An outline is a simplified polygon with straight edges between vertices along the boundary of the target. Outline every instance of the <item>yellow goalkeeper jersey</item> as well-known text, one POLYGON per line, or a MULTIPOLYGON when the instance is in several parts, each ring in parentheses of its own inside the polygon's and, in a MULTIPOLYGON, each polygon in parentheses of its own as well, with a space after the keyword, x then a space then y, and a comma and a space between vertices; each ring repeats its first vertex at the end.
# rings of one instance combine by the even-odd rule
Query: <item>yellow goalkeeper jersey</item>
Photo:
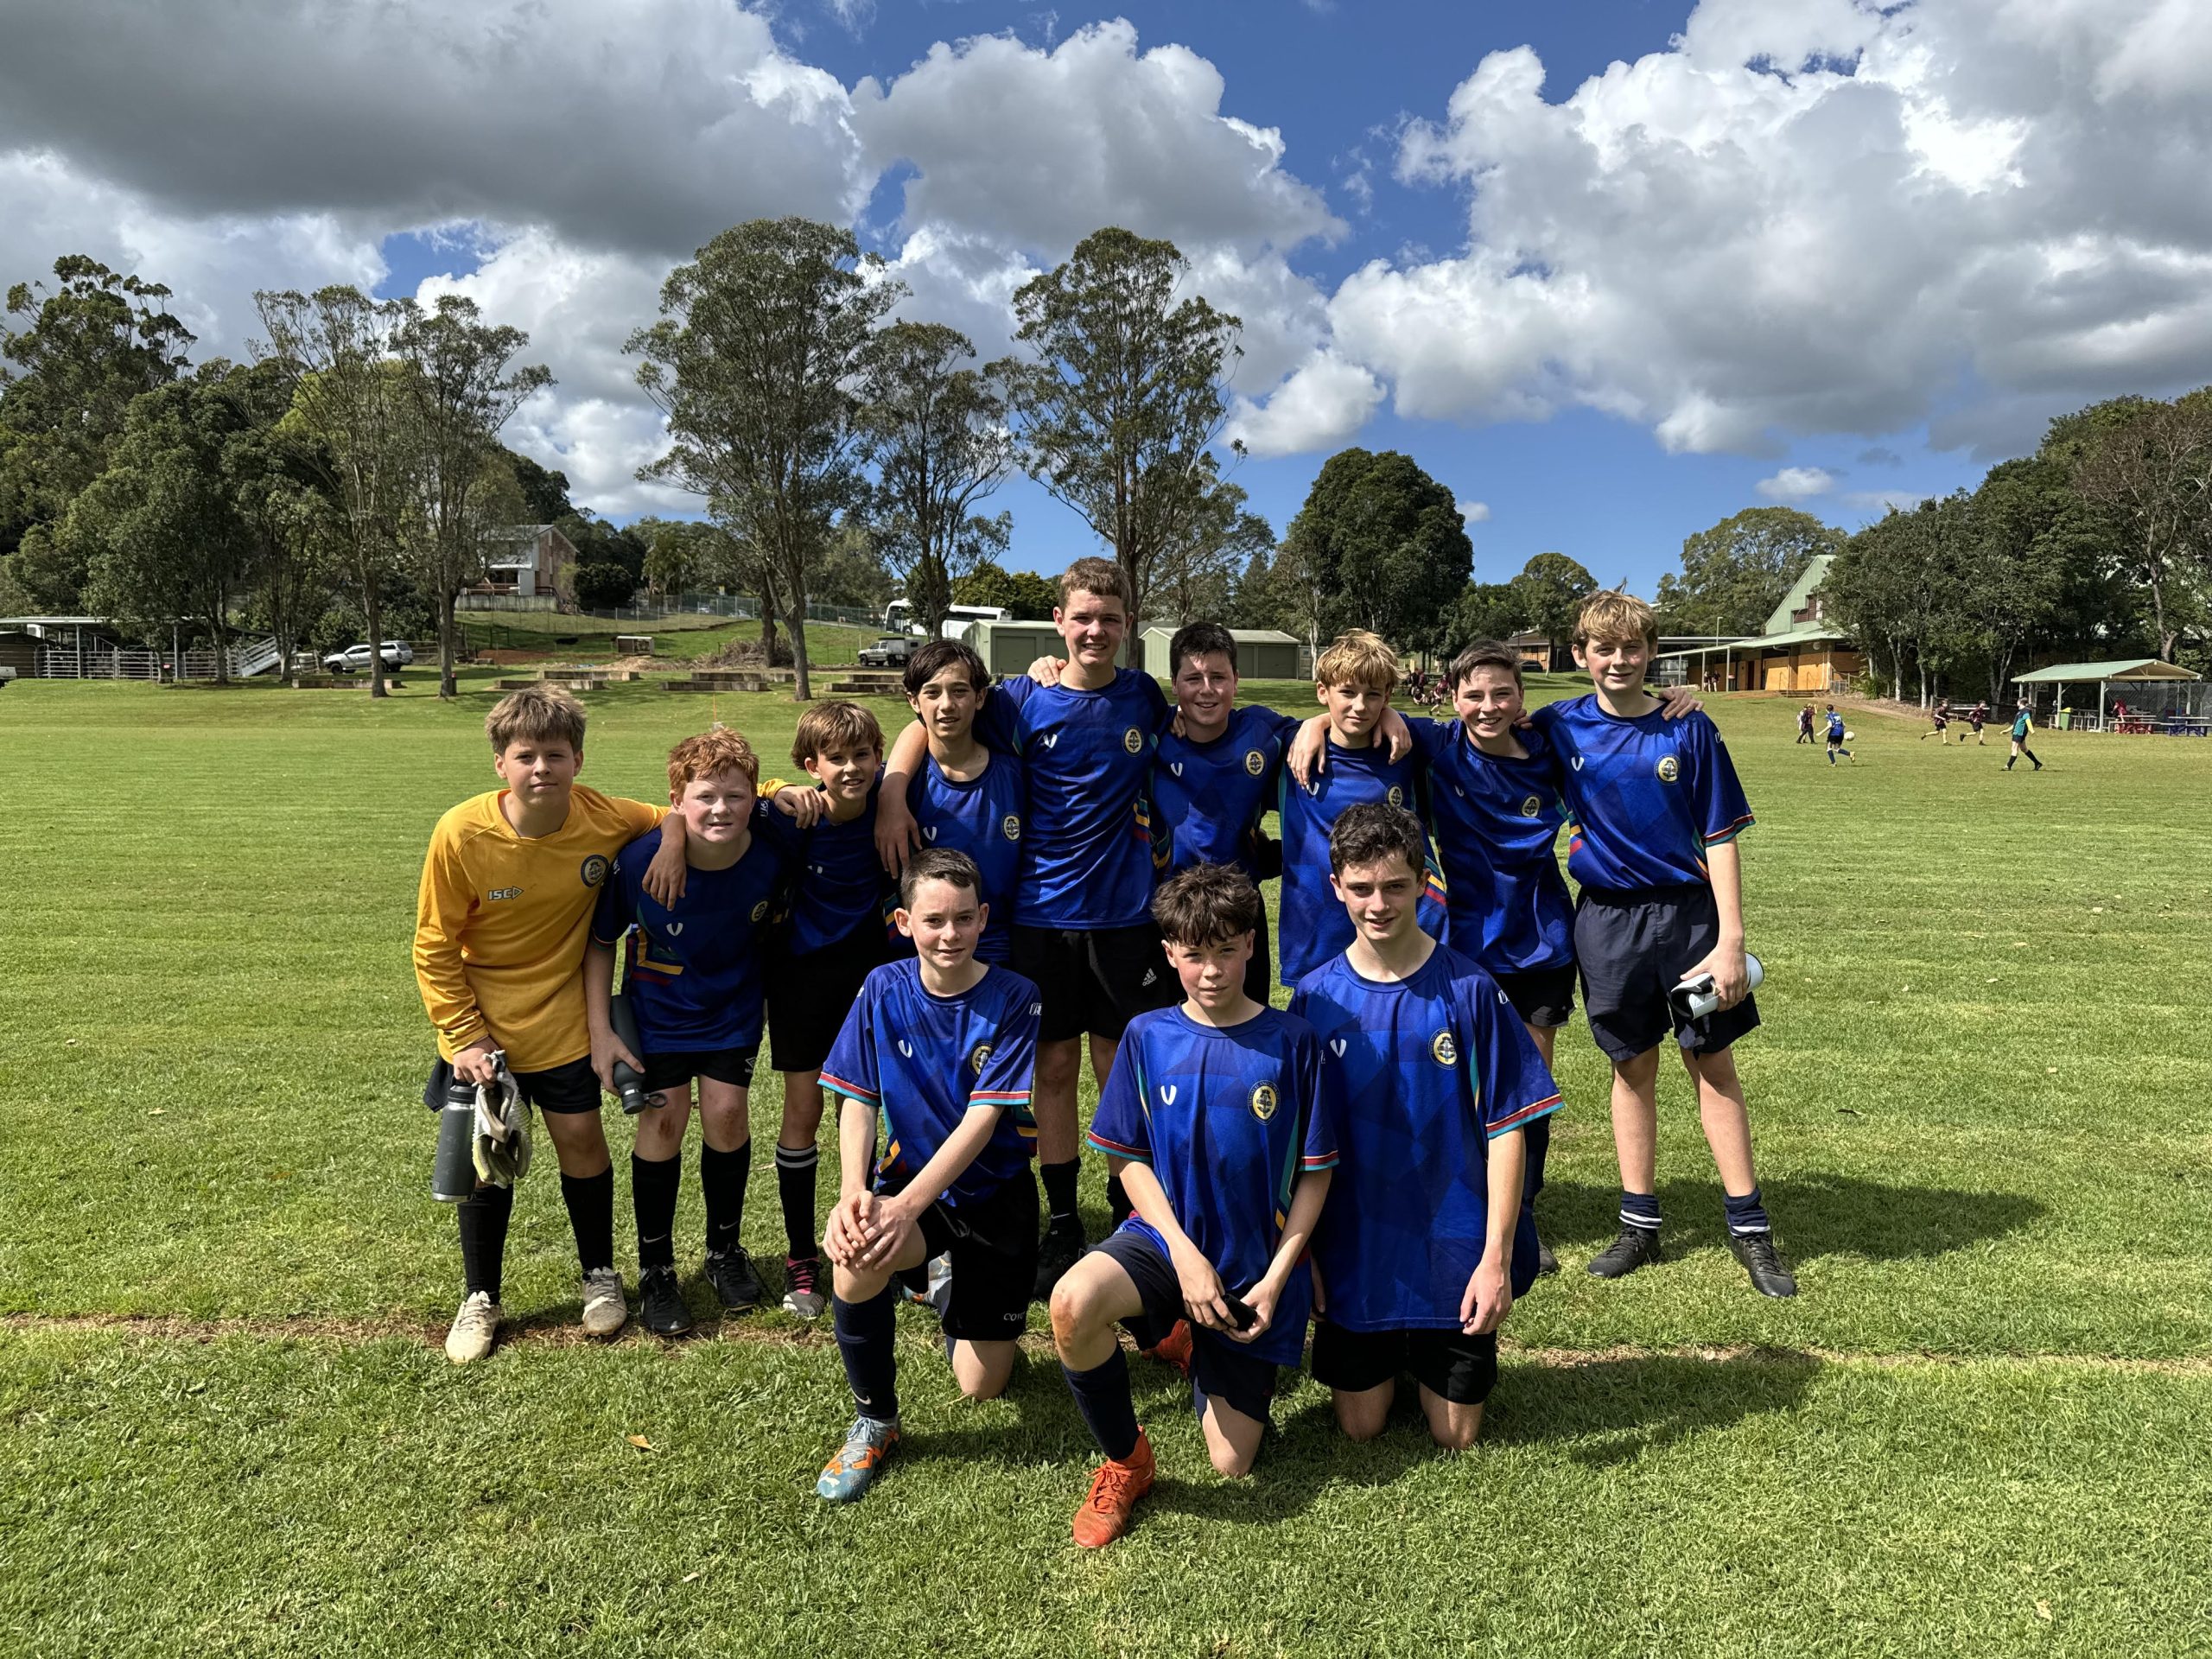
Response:
POLYGON ((487 791, 448 810, 433 831, 420 882, 413 960, 423 1002, 446 1058, 486 1035, 505 1052, 511 1069, 535 1072, 566 1064, 589 1053, 581 969, 593 909, 616 853, 665 817, 665 809, 576 785, 563 826, 550 835, 530 839, 517 835, 501 808, 505 791, 487 791))

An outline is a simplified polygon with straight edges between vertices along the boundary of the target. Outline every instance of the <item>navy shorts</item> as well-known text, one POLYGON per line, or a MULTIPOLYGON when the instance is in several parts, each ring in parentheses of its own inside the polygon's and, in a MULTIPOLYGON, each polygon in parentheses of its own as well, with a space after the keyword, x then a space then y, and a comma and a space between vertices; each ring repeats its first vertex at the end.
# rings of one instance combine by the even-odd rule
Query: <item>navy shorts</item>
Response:
POLYGON ((1671 1033, 1682 1050, 1701 1054, 1722 1052, 1760 1024, 1754 997, 1749 995, 1736 1007, 1694 1022, 1679 1018, 1668 994, 1718 943, 1718 910, 1711 887, 1700 883, 1623 893, 1584 888, 1576 906, 1573 936, 1586 1018, 1599 1048, 1615 1062, 1626 1062, 1656 1047, 1671 1033))
MULTIPOLYGON (((1270 1006, 1274 978, 1269 934, 1269 919, 1263 897, 1254 937, 1254 948, 1245 972, 1243 987, 1246 995, 1263 1008, 1270 1006)), ((1179 979, 1173 982, 1173 989, 1179 996, 1180 984, 1179 979)))
POLYGON ((751 1087, 760 1045, 757 1040, 748 1045, 716 1050, 650 1052, 644 1055, 643 1086, 647 1094, 675 1090, 687 1091, 692 1077, 706 1078, 744 1090, 751 1087))
POLYGON ((766 997, 773 1068, 785 1073, 818 1071, 827 1058, 870 970, 891 959, 892 949, 879 924, 868 922, 844 939, 809 953, 785 955, 776 959, 766 997))
MULTIPOLYGON (((601 1110, 602 1091, 588 1057, 545 1070, 531 1071, 513 1071, 512 1074, 524 1101, 546 1115, 572 1115, 601 1110)), ((442 1108, 454 1075, 449 1062, 441 1057, 434 1062, 423 1091, 424 1104, 435 1110, 442 1108)))
POLYGON ((1033 1295, 1039 1244, 1037 1183, 1025 1169, 988 1195, 948 1205, 942 1198, 930 1205, 918 1220, 926 1257, 949 1255, 951 1275, 949 1298, 944 1309, 944 1331, 953 1338, 971 1341, 1013 1341, 1024 1334, 1033 1295))
POLYGON ((1367 1392, 1409 1373, 1421 1387, 1454 1405, 1479 1405, 1488 1401, 1497 1376, 1497 1341, 1495 1332, 1470 1335, 1458 1329, 1403 1329, 1378 1332, 1354 1332, 1324 1319, 1316 1327, 1311 1366, 1315 1378, 1332 1389, 1351 1393, 1367 1392))
POLYGON ((1087 1033, 1119 1039, 1131 1018, 1180 1001, 1179 983, 1167 963, 1157 925, 1149 920, 1128 926, 1093 930, 1073 930, 1015 925, 1013 929, 1013 966, 1039 988, 1042 1007, 1039 1041, 1065 1040, 1087 1033))
POLYGON ((1572 961, 1557 966, 1516 972, 1500 972, 1491 975, 1524 1025, 1537 1027, 1557 1027, 1567 1024, 1574 1007, 1575 968, 1572 961))
MULTIPOLYGON (((1250 1418, 1265 1423, 1276 1385, 1278 1366, 1216 1332, 1193 1325, 1191 1377, 1198 1390, 1250 1418)), ((1187 1318, 1179 1278, 1167 1255, 1147 1235, 1127 1224, 1092 1248, 1092 1253, 1106 1255, 1123 1268, 1140 1294, 1148 1336, 1163 1337, 1177 1320, 1187 1318)))

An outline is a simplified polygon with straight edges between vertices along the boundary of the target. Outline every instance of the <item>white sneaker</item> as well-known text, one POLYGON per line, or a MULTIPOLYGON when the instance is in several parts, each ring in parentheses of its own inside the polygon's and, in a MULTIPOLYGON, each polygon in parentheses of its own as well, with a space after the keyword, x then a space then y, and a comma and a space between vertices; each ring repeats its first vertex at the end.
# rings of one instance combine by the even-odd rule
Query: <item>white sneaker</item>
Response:
POLYGON ((497 1330, 504 1313, 501 1306, 485 1291, 468 1294, 459 1307, 446 1339, 445 1351, 449 1360, 455 1364, 468 1364, 488 1356, 493 1348, 497 1330))
POLYGON ((607 1338, 620 1332, 627 1322, 629 1313, 619 1270, 610 1267, 589 1271, 583 1275, 582 1327, 588 1334, 607 1338))

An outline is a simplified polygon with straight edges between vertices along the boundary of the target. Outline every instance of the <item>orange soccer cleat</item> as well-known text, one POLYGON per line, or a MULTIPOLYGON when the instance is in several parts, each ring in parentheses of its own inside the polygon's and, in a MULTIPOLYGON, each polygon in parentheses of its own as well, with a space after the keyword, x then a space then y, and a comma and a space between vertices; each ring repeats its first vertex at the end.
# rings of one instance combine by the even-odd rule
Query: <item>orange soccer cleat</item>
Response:
POLYGON ((1117 1539, 1126 1531, 1135 1503, 1152 1489, 1155 1469, 1154 1453, 1141 1428, 1135 1445, 1126 1460, 1106 1459, 1095 1471, 1090 1492, 1073 1519, 1072 1534, 1076 1544, 1085 1548, 1102 1548, 1117 1539))
POLYGON ((1166 1337, 1151 1349, 1142 1351, 1145 1356, 1171 1364, 1187 1378, 1191 1370, 1193 1342, 1192 1328, 1187 1319, 1178 1319, 1166 1337))

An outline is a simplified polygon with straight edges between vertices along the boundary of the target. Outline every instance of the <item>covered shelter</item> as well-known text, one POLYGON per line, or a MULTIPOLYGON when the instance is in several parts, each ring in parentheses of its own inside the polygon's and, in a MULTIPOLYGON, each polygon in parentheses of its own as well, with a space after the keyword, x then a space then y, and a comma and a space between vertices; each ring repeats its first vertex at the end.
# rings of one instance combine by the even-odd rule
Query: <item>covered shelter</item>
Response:
POLYGON ((2086 714, 2086 687, 2095 684, 2097 694, 2094 729, 2205 735, 2212 725, 2212 691, 2195 671, 2155 658, 2132 658, 2050 665, 2013 677, 2023 702, 2032 708, 2042 686, 2053 687, 2050 724, 2064 728, 2072 725, 2066 697, 2069 686, 2083 687, 2086 714), (2118 706, 2126 709, 2124 716, 2108 713, 2118 706))

